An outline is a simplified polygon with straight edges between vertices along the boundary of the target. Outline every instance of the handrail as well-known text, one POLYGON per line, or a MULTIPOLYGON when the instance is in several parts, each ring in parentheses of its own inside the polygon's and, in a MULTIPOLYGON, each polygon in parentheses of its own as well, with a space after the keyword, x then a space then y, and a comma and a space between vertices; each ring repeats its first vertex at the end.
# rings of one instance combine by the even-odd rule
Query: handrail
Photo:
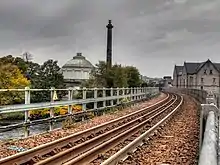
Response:
POLYGON ((199 165, 217 165, 217 135, 215 123, 215 113, 212 111, 210 111, 207 118, 205 131, 204 133, 204 137, 200 154, 199 159, 199 165))
POLYGON ((146 87, 124 88, 91 88, 71 89, 73 88, 65 89, 57 89, 53 88, 49 89, 31 89, 27 87, 24 89, 0 89, 0 92, 24 92, 25 100, 25 104, 9 105, 0 106, 0 114, 19 112, 25 112, 25 117, 24 122, 6 126, 0 127, 0 131, 4 131, 13 128, 17 128, 23 126, 25 131, 25 137, 29 136, 29 126, 35 124, 45 122, 49 122, 50 130, 53 130, 53 123, 57 120, 65 119, 65 117, 69 116, 80 115, 72 111, 72 105, 82 105, 82 111, 79 112, 82 114, 82 119, 83 121, 85 113, 96 111, 107 108, 114 107, 121 104, 121 99, 129 98, 126 103, 130 103, 138 101, 145 99, 150 95, 155 95, 159 93, 159 88, 155 87, 146 87), (32 103, 30 102, 31 98, 31 91, 51 91, 51 102, 32 103), (48 118, 35 121, 30 121, 30 110, 35 111, 44 108, 49 108, 50 114, 48 118), (68 101, 56 101, 55 96, 57 91, 61 91, 59 90, 68 91, 68 101), (62 115, 56 116, 54 114, 54 107, 60 107, 63 106, 68 106, 68 111, 66 115, 62 115), (82 98, 78 99, 73 99, 74 91, 82 91, 82 98), (93 109, 88 110, 86 106, 89 102, 90 103, 94 104, 93 109), (93 98, 88 98, 86 91, 92 91, 93 98), (98 97, 97 93, 98 89, 102 91, 102 95, 98 97), (103 103, 101 107, 98 107, 98 101, 103 103), (110 96, 106 94, 109 89, 110 91, 110 96), (106 104, 110 101, 110 105, 106 104), (116 102, 115 104, 114 99, 116 102))

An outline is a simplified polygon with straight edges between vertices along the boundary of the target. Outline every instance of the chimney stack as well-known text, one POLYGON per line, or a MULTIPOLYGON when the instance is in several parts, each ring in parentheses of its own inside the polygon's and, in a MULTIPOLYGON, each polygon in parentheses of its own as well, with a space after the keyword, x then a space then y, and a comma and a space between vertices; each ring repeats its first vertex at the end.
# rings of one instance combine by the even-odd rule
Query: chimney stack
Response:
POLYGON ((111 68, 112 66, 112 33, 113 25, 111 24, 111 20, 109 20, 109 22, 107 26, 106 25, 107 29, 107 56, 106 58, 107 68, 111 68))

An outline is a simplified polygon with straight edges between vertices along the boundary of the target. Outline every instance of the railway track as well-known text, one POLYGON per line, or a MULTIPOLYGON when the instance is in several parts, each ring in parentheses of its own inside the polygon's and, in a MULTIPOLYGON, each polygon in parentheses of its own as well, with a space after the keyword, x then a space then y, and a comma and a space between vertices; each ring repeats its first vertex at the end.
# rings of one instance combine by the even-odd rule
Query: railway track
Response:
MULTIPOLYGON (((43 145, 15 155, 1 159, 0 161, 0 165, 12 165, 10 164, 30 165, 34 164, 39 165, 74 164, 90 164, 87 162, 91 162, 91 164, 99 164, 108 158, 109 158, 106 162, 108 163, 111 158, 116 154, 121 151, 122 148, 129 145, 144 134, 156 126, 158 122, 163 120, 169 115, 171 116, 176 108, 181 104, 182 100, 180 96, 172 94, 167 94, 166 98, 155 104, 114 120, 72 135, 43 145), (105 156, 105 151, 109 151, 110 153, 107 152, 105 156)), ((114 160, 120 161, 122 156, 121 156, 114 160)))
MULTIPOLYGON (((148 125, 142 130, 140 130, 139 134, 129 143, 128 144, 125 140, 118 148, 116 152, 115 150, 111 151, 114 153, 110 153, 110 157, 109 155, 106 156, 108 156, 107 160, 99 160, 99 158, 91 163, 89 164, 109 165, 122 164, 126 164, 125 161, 130 158, 130 157, 136 150, 140 150, 139 146, 140 146, 144 145, 147 141, 148 139, 155 138, 151 135, 155 135, 157 132, 156 130, 162 129, 163 125, 174 115, 181 106, 183 102, 183 98, 179 96, 176 97, 180 97, 176 99, 176 103, 173 103, 172 106, 167 109, 167 111, 160 116, 154 121, 151 122, 150 126, 148 125)), ((129 140, 129 139, 130 138, 126 139, 129 140)), ((134 163, 135 163, 135 162, 131 162, 134 163)), ((138 165, 138 162, 136 162, 137 163, 138 165)))

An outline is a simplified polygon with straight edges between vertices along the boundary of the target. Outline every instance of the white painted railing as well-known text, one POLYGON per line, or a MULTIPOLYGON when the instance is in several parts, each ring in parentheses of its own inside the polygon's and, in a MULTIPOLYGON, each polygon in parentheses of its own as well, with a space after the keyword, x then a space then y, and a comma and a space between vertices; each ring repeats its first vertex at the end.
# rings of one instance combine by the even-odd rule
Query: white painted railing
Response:
POLYGON ((45 122, 49 122, 51 131, 53 128, 53 123, 59 119, 63 119, 68 116, 72 116, 78 114, 84 114, 88 112, 94 112, 99 110, 113 107, 121 104, 123 99, 127 100, 124 104, 142 100, 148 98, 149 96, 153 96, 159 93, 159 88, 153 87, 147 87, 125 88, 93 88, 71 89, 73 88, 65 89, 53 89, 55 88, 47 89, 30 89, 27 87, 24 89, 0 89, 0 92, 24 92, 24 104, 14 105, 8 105, 0 107, 0 114, 3 114, 17 112, 25 112, 25 118, 23 123, 21 123, 5 126, 0 126, 0 130, 4 131, 8 129, 23 127, 25 128, 25 137, 29 136, 29 126, 45 122), (31 92, 41 92, 46 91, 50 92, 51 96, 51 102, 33 103, 30 102, 31 98, 31 92), (50 117, 43 119, 35 120, 30 122, 30 110, 35 111, 43 108, 50 108, 50 117), (68 106, 68 112, 66 115, 62 115, 54 116, 54 107, 59 107, 62 106, 68 106), (56 101, 56 93, 59 91, 64 91, 68 92, 68 100, 56 101), (72 113, 72 105, 82 105, 82 112, 72 113), (78 99, 74 98, 74 93, 81 93, 82 97, 78 99), (86 108, 86 104, 93 104, 93 108, 91 109, 86 108), (98 106, 98 102, 102 102, 102 106, 98 106), (90 96, 89 98, 88 93, 90 96))

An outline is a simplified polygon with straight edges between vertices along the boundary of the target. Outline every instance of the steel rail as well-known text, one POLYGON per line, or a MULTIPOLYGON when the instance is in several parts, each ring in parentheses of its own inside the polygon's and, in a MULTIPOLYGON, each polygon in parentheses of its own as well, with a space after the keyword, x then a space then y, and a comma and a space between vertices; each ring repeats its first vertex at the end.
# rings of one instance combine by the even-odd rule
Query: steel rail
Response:
POLYGON ((61 164, 68 161, 68 160, 73 158, 91 149, 92 149, 98 145, 99 145, 105 141, 109 140, 117 135, 122 133, 133 127, 134 127, 144 120, 146 120, 144 122, 148 121, 152 118, 148 119, 147 117, 151 117, 152 114, 153 116, 156 112, 161 111, 161 108, 167 109, 165 108, 163 107, 166 106, 170 106, 169 104, 173 101, 171 100, 170 100, 161 107, 159 107, 131 121, 113 129, 102 134, 83 143, 72 147, 50 157, 35 164, 38 165, 50 165, 61 164))
POLYGON ((72 141, 76 141, 80 139, 84 136, 100 131, 107 126, 109 126, 108 127, 120 122, 127 118, 132 117, 135 115, 141 114, 141 113, 145 112, 145 111, 155 107, 155 106, 159 106, 168 101, 171 96, 168 93, 167 97, 160 101, 154 104, 127 115, 113 120, 109 122, 105 123, 102 124, 83 131, 79 132, 69 136, 59 139, 49 143, 44 144, 26 151, 1 159, 0 160, 0 164, 3 165, 7 165, 15 163, 20 164, 29 161, 34 157, 38 155, 40 156, 52 151, 56 149, 57 148, 61 148, 69 143, 72 143, 72 141))
MULTIPOLYGON (((172 103, 167 107, 157 113, 146 120, 126 131, 114 137, 113 137, 109 140, 97 146, 82 154, 77 157, 70 160, 65 163, 66 162, 61 163, 64 165, 84 165, 93 160, 101 153, 102 153, 108 150, 116 145, 120 142, 125 140, 129 137, 134 134, 141 129, 150 121, 161 114, 173 105, 175 104, 178 99, 176 97, 175 101, 172 103)), ((55 163, 54 161, 54 165, 58 165, 55 163)))
POLYGON ((143 144, 143 140, 145 139, 154 131, 168 120, 181 106, 183 102, 183 98, 181 95, 181 100, 177 107, 170 113, 164 118, 151 128, 140 136, 126 146, 118 152, 112 156, 102 163, 100 164, 103 165, 115 165, 122 160, 125 160, 128 156, 129 153, 135 152, 136 148, 137 147, 143 144))

